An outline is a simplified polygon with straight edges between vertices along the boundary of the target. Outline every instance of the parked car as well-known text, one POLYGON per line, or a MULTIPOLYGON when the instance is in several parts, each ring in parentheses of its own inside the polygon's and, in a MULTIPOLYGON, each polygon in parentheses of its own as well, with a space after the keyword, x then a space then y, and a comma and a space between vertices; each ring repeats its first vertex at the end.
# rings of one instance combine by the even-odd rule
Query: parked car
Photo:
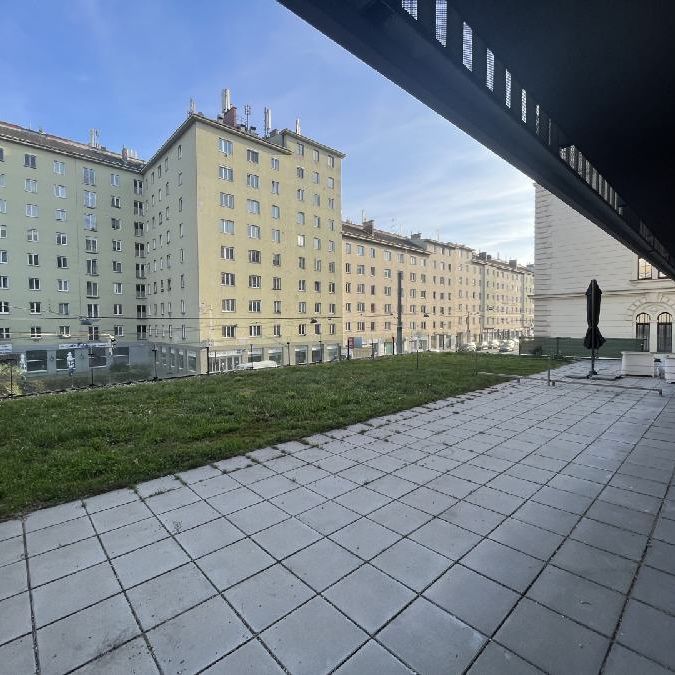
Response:
POLYGON ((514 344, 509 340, 504 340, 506 341, 502 341, 499 347, 499 352, 510 352, 514 351, 514 344))
POLYGON ((487 351, 491 348, 488 341, 484 341, 480 343, 479 344, 477 348, 478 351, 487 351))
POLYGON ((264 360, 262 361, 245 363, 241 363, 236 366, 234 370, 240 371, 249 370, 253 370, 269 368, 275 368, 279 366, 277 362, 270 360, 264 360))
POLYGON ((466 342, 468 343, 464 343, 459 346, 458 351, 463 352, 475 352, 477 348, 475 342, 466 342))
POLYGON ((493 339, 489 341, 489 348, 492 349, 498 350, 500 346, 500 341, 495 339, 493 339))

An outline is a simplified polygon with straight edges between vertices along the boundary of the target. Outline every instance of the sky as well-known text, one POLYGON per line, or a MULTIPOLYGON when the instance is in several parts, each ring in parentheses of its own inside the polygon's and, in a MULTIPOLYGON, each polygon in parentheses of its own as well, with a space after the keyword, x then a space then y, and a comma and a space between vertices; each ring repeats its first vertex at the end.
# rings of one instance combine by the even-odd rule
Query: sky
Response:
POLYGON ((100 129, 102 145, 119 152, 124 144, 148 159, 186 116, 190 98, 196 101, 197 110, 214 118, 219 111, 221 89, 230 87, 234 106, 252 106, 252 123, 263 129, 263 107, 271 107, 273 127, 293 128, 299 116, 303 134, 344 152, 342 193, 343 217, 356 222, 372 218, 380 229, 408 235, 420 231, 423 236, 461 243, 524 263, 533 262, 534 189, 531 180, 273 0, 114 0, 2 0, 3 48, 0 53, 0 116, 2 120, 86 142, 90 128, 100 129))

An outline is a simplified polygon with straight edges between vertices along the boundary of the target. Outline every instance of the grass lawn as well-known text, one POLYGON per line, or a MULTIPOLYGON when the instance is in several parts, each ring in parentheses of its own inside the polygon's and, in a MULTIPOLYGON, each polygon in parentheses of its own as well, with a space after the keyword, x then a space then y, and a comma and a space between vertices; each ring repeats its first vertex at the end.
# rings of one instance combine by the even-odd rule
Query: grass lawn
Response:
MULTIPOLYGON (((4 401, 0 405, 0 520, 34 508, 138 483, 151 478, 192 468, 271 444, 294 439, 495 384, 504 379, 493 375, 474 375, 474 354, 422 353, 417 370, 415 355, 329 364, 256 371, 4 401)), ((547 358, 480 354, 478 370, 528 375, 547 368, 547 358)))

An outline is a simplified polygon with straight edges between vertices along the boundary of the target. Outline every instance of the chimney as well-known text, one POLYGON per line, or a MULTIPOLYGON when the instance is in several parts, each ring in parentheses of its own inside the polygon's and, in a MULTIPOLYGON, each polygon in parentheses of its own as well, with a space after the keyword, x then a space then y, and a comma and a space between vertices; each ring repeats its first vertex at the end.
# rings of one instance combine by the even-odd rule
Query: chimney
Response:
POLYGON ((237 127, 236 117, 237 109, 235 106, 230 106, 227 111, 223 112, 223 124, 232 127, 237 127))
POLYGON ((510 259, 508 262, 509 266, 513 268, 516 268, 517 266, 517 259, 510 259))
POLYGON ((374 225, 374 221, 375 220, 371 219, 369 220, 365 220, 362 224, 364 231, 368 234, 372 236, 373 235, 374 225))
POLYGON ((93 128, 91 129, 90 130, 90 138, 89 143, 90 147, 94 148, 98 148, 99 146, 99 130, 93 128))
POLYGON ((421 240, 422 236, 420 232, 416 232, 418 233, 411 233, 410 239, 413 240, 418 241, 416 240, 421 240))
POLYGON ((264 133, 265 137, 269 137, 272 127, 272 112, 270 108, 264 107, 264 133))
POLYGON ((299 135, 301 135, 301 123, 300 118, 296 118, 295 127, 295 133, 299 135))
POLYGON ((127 148, 123 146, 122 151, 122 158, 124 162, 128 161, 129 157, 129 152, 127 148))
POLYGON ((479 252, 478 256, 480 260, 487 261, 488 259, 488 254, 485 252, 479 252))
POLYGON ((222 90, 221 95, 221 105, 222 113, 225 114, 231 107, 231 94, 230 90, 226 88, 222 90))

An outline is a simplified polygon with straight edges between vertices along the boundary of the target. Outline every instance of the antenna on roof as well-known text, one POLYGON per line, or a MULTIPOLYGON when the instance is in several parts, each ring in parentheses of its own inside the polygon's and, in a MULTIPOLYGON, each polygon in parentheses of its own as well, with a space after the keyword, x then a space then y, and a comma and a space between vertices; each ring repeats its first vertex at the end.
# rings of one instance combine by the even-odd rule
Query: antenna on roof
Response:
POLYGON ((265 137, 269 137, 272 127, 272 112, 270 108, 264 107, 264 133, 265 137))
POLYGON ((227 88, 222 90, 221 95, 221 106, 223 115, 229 110, 231 106, 231 95, 230 90, 227 88))
POLYGON ((196 105, 195 100, 191 97, 189 100, 188 115, 192 115, 195 114, 196 110, 196 105))
POLYGON ((245 119, 245 125, 247 131, 249 128, 249 119, 252 112, 252 107, 248 104, 247 103, 244 107, 245 119))
POLYGON ((299 116, 297 119, 296 117, 295 128, 295 133, 299 135, 301 135, 301 122, 299 116))

